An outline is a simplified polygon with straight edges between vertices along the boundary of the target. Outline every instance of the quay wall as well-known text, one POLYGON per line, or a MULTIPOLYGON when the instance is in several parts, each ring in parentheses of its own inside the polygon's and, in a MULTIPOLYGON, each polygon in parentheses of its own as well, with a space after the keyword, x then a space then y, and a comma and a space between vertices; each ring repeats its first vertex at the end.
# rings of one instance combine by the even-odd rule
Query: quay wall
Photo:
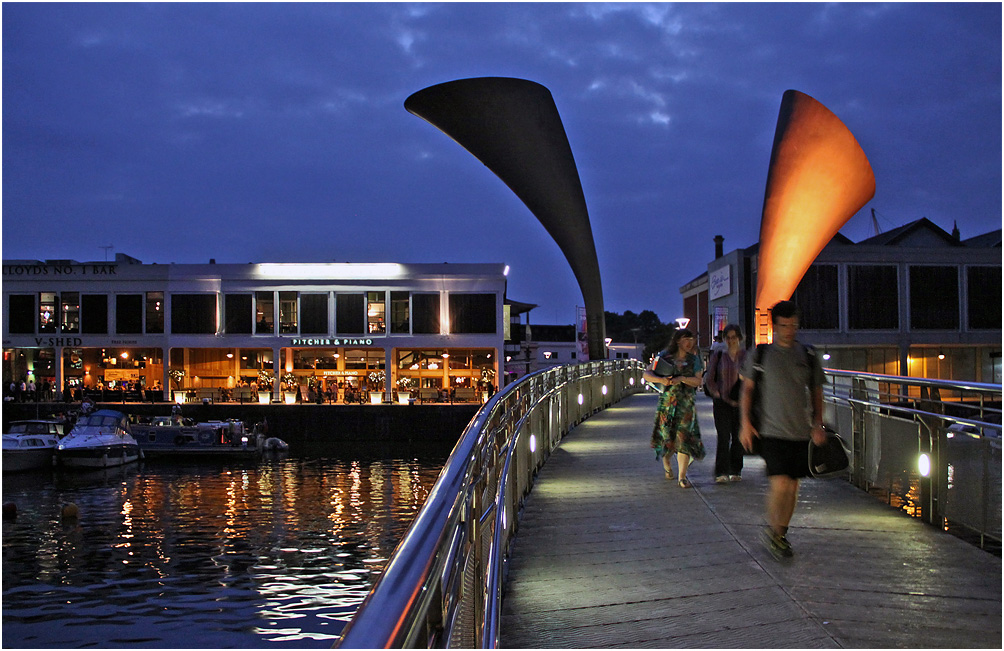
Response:
MULTIPOLYGON (((209 420, 240 419, 249 427, 267 420, 269 436, 281 437, 295 450, 316 445, 327 448, 339 444, 375 455, 395 455, 405 449, 409 451, 428 449, 448 453, 459 439, 465 428, 479 408, 481 404, 343 405, 296 405, 274 404, 269 405, 226 403, 222 404, 187 404, 182 407, 182 416, 199 422, 209 420)), ((2 412, 3 430, 7 431, 10 421, 63 414, 79 408, 79 404, 50 403, 5 403, 2 412)), ((98 403, 97 407, 111 409, 139 416, 169 416, 173 405, 169 403, 98 403)))

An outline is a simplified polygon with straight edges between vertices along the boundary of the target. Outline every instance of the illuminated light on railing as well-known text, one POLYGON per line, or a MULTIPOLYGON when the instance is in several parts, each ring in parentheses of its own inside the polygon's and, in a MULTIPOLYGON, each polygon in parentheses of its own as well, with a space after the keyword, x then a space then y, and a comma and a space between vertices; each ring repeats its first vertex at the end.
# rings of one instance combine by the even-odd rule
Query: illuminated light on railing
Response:
POLYGON ((605 385, 603 385, 601 389, 601 393, 604 395, 606 395, 608 391, 608 387, 605 385))
POLYGON ((929 455, 923 452, 918 458, 918 471, 922 477, 930 477, 931 467, 931 461, 929 455))
POLYGON ((532 453, 536 451, 536 438, 534 434, 531 434, 529 444, 531 453, 532 453))
POLYGON ((635 384, 635 380, 632 376, 630 379, 629 377, 629 385, 633 386, 635 384))
POLYGON ((582 405, 584 402, 584 398, 582 394, 578 394, 577 401, 579 405, 582 405))

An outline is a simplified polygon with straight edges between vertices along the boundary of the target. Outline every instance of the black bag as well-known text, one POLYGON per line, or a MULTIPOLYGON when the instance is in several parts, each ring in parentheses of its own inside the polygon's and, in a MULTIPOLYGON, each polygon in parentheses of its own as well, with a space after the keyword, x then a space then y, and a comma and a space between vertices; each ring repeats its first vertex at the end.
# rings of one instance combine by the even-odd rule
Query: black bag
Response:
POLYGON ((824 426, 827 435, 827 439, 823 446, 817 446, 810 440, 808 444, 808 462, 810 474, 813 478, 828 478, 840 476, 847 473, 850 465, 849 456, 849 449, 843 439, 834 430, 824 426))

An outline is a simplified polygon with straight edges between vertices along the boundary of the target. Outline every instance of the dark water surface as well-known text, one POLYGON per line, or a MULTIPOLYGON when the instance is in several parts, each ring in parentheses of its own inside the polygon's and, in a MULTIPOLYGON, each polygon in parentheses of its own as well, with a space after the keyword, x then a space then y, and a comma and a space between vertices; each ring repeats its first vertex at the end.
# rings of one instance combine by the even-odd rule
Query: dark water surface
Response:
POLYGON ((153 647, 158 648, 329 648, 377 578, 433 486, 447 454, 395 459, 360 459, 332 451, 246 462, 144 462, 120 469, 74 473, 34 473, 3 477, 3 502, 17 504, 17 517, 3 519, 2 647, 7 648, 153 647), (79 508, 76 520, 61 517, 62 506, 71 502, 79 508))

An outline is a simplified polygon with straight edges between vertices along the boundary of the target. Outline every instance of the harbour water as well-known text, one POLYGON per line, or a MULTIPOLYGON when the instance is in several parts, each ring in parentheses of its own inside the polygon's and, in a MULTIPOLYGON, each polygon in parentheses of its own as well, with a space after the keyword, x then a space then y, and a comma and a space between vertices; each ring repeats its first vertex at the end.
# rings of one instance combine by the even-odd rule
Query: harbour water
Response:
POLYGON ((112 470, 77 473, 34 473, 3 477, 3 502, 17 504, 17 516, 3 518, 3 648, 329 648, 374 583, 433 486, 449 451, 400 454, 398 458, 375 458, 314 446, 311 453, 247 462, 147 462, 112 470), (77 506, 77 518, 63 517, 64 504, 77 506))

